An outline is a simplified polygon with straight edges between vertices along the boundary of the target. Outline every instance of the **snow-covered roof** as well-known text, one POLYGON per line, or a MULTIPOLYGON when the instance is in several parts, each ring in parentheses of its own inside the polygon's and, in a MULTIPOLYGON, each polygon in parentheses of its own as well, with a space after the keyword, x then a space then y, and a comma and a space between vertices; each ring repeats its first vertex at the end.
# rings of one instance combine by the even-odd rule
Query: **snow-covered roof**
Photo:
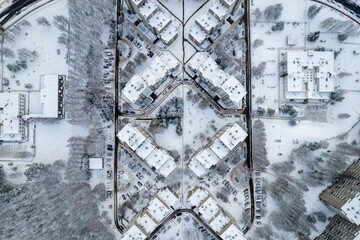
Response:
POLYGON ((215 77, 218 71, 216 62, 210 57, 209 57, 202 63, 198 69, 202 76, 214 85, 218 87, 218 83, 214 82, 212 82, 216 79, 213 77, 215 77))
POLYGON ((148 87, 145 81, 140 76, 136 74, 137 75, 134 75, 126 85, 122 91, 122 93, 128 100, 132 102, 136 102, 136 101, 140 96, 148 87))
POLYGON ((151 86, 157 83, 158 79, 158 78, 151 70, 151 68, 147 68, 143 70, 140 74, 141 78, 146 82, 148 86, 151 86))
POLYGON ((125 240, 144 240, 146 239, 146 235, 135 225, 133 225, 124 235, 122 239, 125 240))
POLYGON ((219 20, 223 19, 227 14, 228 13, 228 9, 224 4, 219 1, 221 0, 215 0, 212 4, 210 9, 210 13, 214 14, 215 17, 219 20))
POLYGON ((171 18, 170 18, 162 12, 161 11, 157 11, 159 12, 156 12, 154 16, 153 16, 149 19, 149 23, 151 27, 155 28, 158 33, 161 33, 171 22, 172 21, 171 18))
POLYGON ((196 43, 197 41, 197 44, 201 44, 206 40, 207 36, 206 32, 203 31, 199 26, 195 24, 196 25, 192 26, 189 32, 190 38, 193 38, 196 43))
POLYGON ((238 79, 237 80, 234 76, 230 76, 221 86, 221 87, 228 95, 232 102, 233 101, 238 107, 242 107, 242 100, 243 98, 247 93, 245 89, 238 79))
POLYGON ((221 212, 216 216, 216 217, 210 224, 210 226, 214 231, 219 232, 230 222, 230 219, 221 212))
POLYGON ((157 224, 146 214, 142 215, 144 216, 139 217, 136 221, 147 233, 148 234, 154 230, 156 228, 157 224))
POLYGON ((149 20, 149 19, 158 9, 157 5, 151 0, 148 0, 144 2, 144 3, 139 9, 140 14, 144 16, 145 19, 149 20))
POLYGON ((344 214, 349 220, 357 225, 360 225, 360 193, 356 193, 358 194, 353 198, 349 200, 343 205, 341 209, 344 214))
POLYGON ((174 194, 174 193, 169 190, 168 188, 163 188, 165 189, 161 189, 157 194, 157 195, 168 207, 173 206, 177 203, 178 199, 174 194))
POLYGON ((245 236, 243 234, 235 225, 232 224, 221 234, 221 238, 224 240, 246 240, 245 236))
POLYGON ((199 177, 201 177, 206 173, 208 169, 207 169, 195 158, 193 158, 188 166, 189 166, 190 169, 199 177))
POLYGON ((142 4, 148 0, 130 0, 138 7, 142 6, 140 5, 142 4))
POLYGON ((157 169, 158 169, 170 158, 172 158, 165 150, 156 148, 156 149, 153 150, 145 159, 146 162, 153 167, 154 167, 157 169))
POLYGON ((217 139, 212 143, 214 144, 210 145, 210 149, 221 159, 223 159, 230 151, 230 149, 224 145, 224 144, 221 140, 217 139))
POLYGON ((59 101, 58 97, 59 87, 59 82, 58 75, 43 75, 41 78, 40 100, 43 106, 43 117, 46 118, 58 118, 58 107, 59 101))
POLYGON ((20 105, 25 106, 25 104, 20 104, 20 93, 11 92, 13 93, 7 93, 1 92, 0 95, 0 132, 0 140, 21 140, 20 125, 20 120, 18 116, 20 112, 20 105))
POLYGON ((229 128, 218 138, 224 143, 224 145, 227 147, 231 150, 237 145, 241 142, 247 137, 247 133, 241 128, 241 126, 236 123, 231 127, 229 128))
POLYGON ((212 166, 217 164, 220 160, 220 159, 212 150, 208 148, 205 148, 197 154, 194 158, 196 158, 204 167, 208 169, 212 166))
POLYGON ((191 70, 195 71, 199 69, 200 65, 206 61, 209 56, 205 53, 201 52, 198 52, 190 59, 187 65, 189 66, 191 70))
POLYGON ((163 53, 160 57, 161 61, 166 65, 167 65, 168 68, 172 70, 176 69, 180 64, 180 63, 171 53, 167 52, 163 52, 163 53))
POLYGON ((135 152, 140 158, 145 159, 155 148, 155 147, 152 142, 148 139, 146 139, 138 146, 135 152))
POLYGON ((203 218, 208 221, 212 218, 214 217, 214 216, 220 209, 217 204, 215 200, 211 197, 210 197, 199 207, 199 212, 201 213, 203 218))
POLYGON ((89 169, 92 170, 99 170, 103 169, 103 159, 101 158, 89 158, 89 169))
MULTIPOLYGON (((286 91, 292 93, 299 93, 299 98, 303 97, 305 92, 305 98, 314 99, 329 99, 329 94, 327 93, 333 92, 335 87, 334 82, 335 75, 334 70, 334 55, 332 51, 317 51, 310 50, 306 51, 287 51, 287 73, 288 73, 286 85, 286 91)), ((285 94, 287 98, 292 98, 292 95, 285 94)))
POLYGON ((200 188, 197 188, 188 199, 189 202, 194 206, 198 207, 199 204, 208 197, 209 193, 204 189, 200 188))
POLYGON ((160 173, 161 174, 165 177, 166 177, 171 174, 170 173, 176 169, 176 165, 174 160, 172 157, 168 159, 158 170, 160 173))
POLYGON ((221 0, 222 3, 228 8, 232 7, 235 2, 236 1, 238 0, 221 0))
POLYGON ((123 127, 117 135, 120 141, 124 142, 134 151, 145 141, 146 137, 136 128, 129 123, 123 127))
POLYGON ((219 22, 214 16, 209 13, 211 12, 205 12, 207 13, 202 13, 196 20, 195 22, 208 34, 210 34, 215 27, 216 27, 219 22))
POLYGON ((289 46, 293 46, 297 44, 297 39, 295 35, 293 34, 289 34, 287 37, 287 43, 289 46))
POLYGON ((215 86, 219 86, 223 84, 230 76, 228 74, 221 70, 218 70, 216 74, 212 79, 212 81, 215 86))
POLYGON ((167 27, 166 27, 160 35, 161 39, 167 44, 174 39, 176 39, 178 34, 177 29, 176 27, 171 24, 167 27))
POLYGON ((152 72, 158 79, 162 79, 167 76, 169 69, 169 67, 159 58, 161 57, 156 57, 152 62, 150 65, 151 70, 152 72))
POLYGON ((159 222, 165 217, 169 210, 158 198, 154 198, 150 203, 147 209, 147 212, 158 222, 159 222))

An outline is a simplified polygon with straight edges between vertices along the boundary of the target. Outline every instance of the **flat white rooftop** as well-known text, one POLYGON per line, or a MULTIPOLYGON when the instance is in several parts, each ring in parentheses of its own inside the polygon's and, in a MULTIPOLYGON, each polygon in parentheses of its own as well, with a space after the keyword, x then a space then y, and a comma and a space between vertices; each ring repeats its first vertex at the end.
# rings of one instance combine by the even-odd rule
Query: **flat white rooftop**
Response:
POLYGON ((43 75, 41 78, 40 101, 43 105, 43 117, 46 118, 58 118, 58 109, 59 101, 58 97, 59 93, 59 76, 57 75, 43 75))
POLYGON ((286 91, 285 98, 306 99, 329 99, 329 93, 334 91, 335 87, 334 81, 335 77, 334 66, 334 53, 331 51, 317 51, 309 50, 305 51, 297 50, 286 52, 287 68, 286 91))
POLYGON ((170 209, 167 208, 158 198, 154 198, 151 202, 149 206, 148 207, 147 212, 151 214, 151 216, 159 222, 164 218, 170 209))
POLYGON ((223 71, 218 69, 217 73, 216 74, 213 78, 212 81, 215 86, 221 86, 226 80, 230 78, 230 76, 226 73, 223 71))
POLYGON ((139 217, 136 221, 147 233, 148 234, 150 233, 156 228, 157 224, 146 214, 142 215, 144 216, 139 217))
POLYGON ((209 197, 199 208, 199 212, 201 213, 203 218, 207 220, 209 222, 210 219, 220 210, 215 200, 211 197, 209 197))
POLYGON ((177 203, 178 199, 168 188, 164 188, 166 189, 161 189, 157 194, 158 197, 166 204, 170 207, 170 206, 174 206, 177 203))
POLYGON ((231 224, 224 232, 221 236, 222 239, 227 240, 247 240, 243 234, 235 225, 231 224))
POLYGON ((228 128, 219 138, 223 143, 223 144, 231 150, 237 145, 241 142, 247 137, 247 134, 236 122, 232 127, 228 128))
POLYGON ((144 240, 146 239, 146 235, 135 225, 133 225, 124 235, 122 239, 127 240, 144 240))
POLYGON ((206 173, 208 169, 207 169, 195 158, 193 158, 188 166, 189 166, 190 169, 199 177, 201 177, 206 173))
POLYGON ((198 70, 201 64, 206 61, 209 57, 206 53, 200 52, 198 52, 190 59, 187 65, 194 71, 194 70, 198 70))
POLYGON ((154 28, 160 33, 164 30, 166 26, 170 24, 172 20, 166 15, 163 12, 159 11, 155 13, 155 15, 150 18, 149 21, 150 26, 154 28))
POLYGON ((92 170, 99 170, 103 169, 103 159, 101 158, 89 158, 89 169, 92 170))
POLYGON ((224 144, 220 139, 216 139, 212 145, 210 145, 210 149, 221 159, 223 159, 230 151, 230 149, 224 145, 224 144))
POLYGON ((143 159, 145 159, 154 149, 155 151, 155 147, 149 139, 147 139, 143 141, 135 151, 138 156, 143 159))
POLYGON ((218 86, 218 83, 215 83, 214 80, 218 72, 217 65, 214 60, 210 57, 209 58, 205 60, 206 61, 202 63, 199 68, 199 71, 204 78, 208 81, 212 83, 213 85, 218 86))
POLYGON ((220 160, 220 159, 212 150, 208 148, 205 148, 197 154, 194 158, 196 158, 204 167, 208 169, 212 166, 217 164, 220 160))
POLYGON ((145 141, 146 137, 136 128, 129 123, 123 127, 117 135, 120 141, 124 142, 134 151, 145 141))
POLYGON ((228 9, 224 4, 219 1, 221 0, 214 0, 212 4, 210 10, 212 10, 216 16, 220 19, 224 18, 227 14, 228 13, 228 9))
POLYGON ((205 32, 196 24, 193 26, 192 26, 189 32, 189 35, 199 44, 201 44, 206 40, 207 36, 206 32, 205 32))
POLYGON ((20 124, 20 120, 18 116, 20 112, 20 93, 16 93, 14 92, 10 93, 2 92, 0 95, 0 140, 13 140, 11 141, 21 140, 20 124))
POLYGON ((198 207, 198 205, 210 194, 205 190, 200 188, 196 188, 198 189, 194 192, 193 193, 188 199, 190 203, 194 206, 198 207))
POLYGON ((167 76, 169 69, 169 67, 159 58, 161 57, 156 57, 152 62, 150 65, 151 70, 154 75, 159 79, 161 79, 167 76))
POLYGON ((356 225, 360 225, 360 193, 358 193, 354 198, 345 203, 341 209, 346 217, 352 222, 356 224, 356 225))
POLYGON ((167 52, 163 52, 161 56, 160 57, 161 61, 166 65, 167 65, 168 68, 172 70, 176 69, 180 64, 180 63, 171 53, 167 52))
POLYGON ((155 148, 145 159, 148 164, 158 169, 171 157, 167 152, 161 149, 155 148))
POLYGON ((144 2, 144 3, 139 9, 140 14, 144 16, 145 19, 149 19, 150 16, 155 13, 158 9, 156 4, 151 0, 148 0, 144 2))
POLYGON ((204 29, 207 34, 210 34, 212 30, 212 29, 216 28, 216 27, 219 22, 215 17, 208 12, 204 13, 203 13, 196 19, 196 23, 204 29))
POLYGON ((158 169, 160 173, 161 174, 165 177, 167 177, 172 172, 176 169, 176 165, 175 162, 172 157, 170 158, 158 169))
POLYGON ((171 23, 170 25, 166 27, 160 35, 162 40, 167 44, 174 39, 176 39, 178 34, 176 27, 174 27, 171 23))
POLYGON ((221 212, 220 213, 210 224, 210 226, 214 231, 219 232, 230 222, 230 219, 221 212))
POLYGON ((233 100, 234 104, 240 108, 242 107, 242 100, 246 95, 247 93, 244 87, 239 81, 239 80, 234 77, 235 76, 230 76, 221 86, 221 87, 228 95, 232 102, 233 100))
POLYGON ((151 70, 151 68, 147 68, 141 72, 140 75, 142 79, 146 82, 148 86, 151 86, 157 83, 158 79, 158 78, 151 70))
POLYGON ((134 103, 147 88, 148 87, 146 83, 138 74, 134 75, 126 85, 122 91, 122 94, 130 101, 134 103))

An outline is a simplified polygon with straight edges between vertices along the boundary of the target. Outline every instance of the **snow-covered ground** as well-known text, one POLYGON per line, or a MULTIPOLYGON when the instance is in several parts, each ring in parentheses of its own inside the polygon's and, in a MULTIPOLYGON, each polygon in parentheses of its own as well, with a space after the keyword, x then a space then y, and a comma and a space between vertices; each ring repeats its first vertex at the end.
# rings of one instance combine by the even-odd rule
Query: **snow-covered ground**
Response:
POLYGON ((68 69, 66 62, 66 57, 67 51, 65 45, 58 42, 58 37, 60 37, 62 33, 54 24, 54 16, 61 15, 68 17, 66 1, 54 1, 35 11, 28 15, 9 30, 13 29, 18 27, 20 29, 13 41, 5 41, 3 47, 11 49, 14 53, 15 57, 4 57, 4 63, 2 69, 2 76, 10 80, 10 83, 8 87, 3 86, 3 90, 25 90, 24 85, 29 84, 33 85, 32 90, 39 90, 40 76, 48 74, 66 74, 68 69), (31 51, 36 51, 38 55, 34 61, 28 61, 27 69, 23 69, 15 73, 9 71, 6 65, 11 64, 18 60, 19 55, 17 51, 23 48, 25 48, 31 51), (39 25, 36 20, 40 17, 45 17, 52 26, 47 26, 39 25), (24 20, 29 22, 30 26, 22 24, 24 20), (15 83, 19 79, 19 84, 15 83), (43 43, 45 39, 46 44, 43 43))

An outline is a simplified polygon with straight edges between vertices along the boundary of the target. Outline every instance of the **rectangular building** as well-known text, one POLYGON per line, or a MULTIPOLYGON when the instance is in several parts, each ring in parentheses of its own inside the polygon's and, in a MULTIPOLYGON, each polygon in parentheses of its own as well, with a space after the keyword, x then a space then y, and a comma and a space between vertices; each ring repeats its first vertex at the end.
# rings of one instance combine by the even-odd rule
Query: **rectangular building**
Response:
POLYGON ((191 206, 197 208, 199 212, 199 214, 212 229, 220 235, 222 239, 231 240, 246 240, 243 234, 239 229, 232 221, 230 215, 225 212, 217 203, 214 199, 209 193, 208 191, 200 187, 196 187, 188 194, 187 199, 191 206))
POLYGON ((130 104, 139 104, 143 103, 145 99, 149 97, 154 91, 156 91, 167 78, 174 71, 178 68, 180 64, 178 60, 170 53, 165 52, 155 57, 150 65, 140 73, 133 76, 125 86, 122 92, 122 98, 130 104))
POLYGON ((306 99, 323 100, 328 100, 331 92, 335 90, 334 82, 336 74, 334 71, 334 53, 331 51, 318 51, 309 50, 305 51, 289 51, 284 54, 284 60, 286 63, 286 77, 284 81, 284 93, 286 99, 298 99, 302 100, 306 99))
POLYGON ((187 166, 199 177, 201 177, 208 172, 211 167, 215 166, 223 159, 238 145, 246 139, 247 133, 236 123, 225 126, 216 133, 209 144, 203 147, 200 151, 196 152, 189 165, 187 166))
POLYGON ((129 123, 123 127, 117 135, 121 143, 125 144, 153 169, 153 170, 158 172, 165 177, 175 170, 176 166, 175 162, 172 156, 166 151, 159 147, 155 146, 154 141, 145 130, 134 124, 129 123))
POLYGON ((6 93, 5 91, 0 94, 0 141, 22 141, 26 138, 25 125, 22 117, 25 113, 25 99, 26 95, 25 93, 11 92, 6 93))
POLYGON ((197 53, 190 59, 187 65, 191 71, 200 77, 201 81, 205 83, 210 90, 214 92, 219 97, 226 108, 233 109, 243 109, 243 99, 247 93, 244 87, 238 79, 233 76, 229 75, 219 68, 215 61, 208 55, 204 53, 197 53))
POLYGON ((360 158, 350 166, 335 183, 320 194, 320 200, 327 206, 346 218, 351 222, 360 225, 360 158))
POLYGON ((326 229, 319 236, 314 239, 316 240, 359 240, 360 238, 360 226, 350 222, 338 215, 335 215, 330 222, 326 227, 326 229))

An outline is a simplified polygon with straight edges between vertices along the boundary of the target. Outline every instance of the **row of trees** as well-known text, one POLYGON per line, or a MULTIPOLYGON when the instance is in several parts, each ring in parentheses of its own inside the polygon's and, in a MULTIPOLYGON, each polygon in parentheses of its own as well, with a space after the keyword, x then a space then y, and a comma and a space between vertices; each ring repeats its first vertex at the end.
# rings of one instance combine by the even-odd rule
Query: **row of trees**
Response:
POLYGON ((181 136, 183 131, 182 126, 183 106, 183 101, 180 97, 175 97, 170 100, 169 104, 160 107, 158 114, 157 112, 157 117, 159 120, 159 124, 166 129, 169 127, 169 124, 175 124, 176 126, 176 132, 178 136, 181 136))
POLYGON ((255 9, 254 14, 256 20, 261 21, 261 20, 268 21, 275 21, 279 19, 281 15, 283 8, 282 4, 275 4, 269 6, 263 11, 262 11, 258 8, 255 9))

